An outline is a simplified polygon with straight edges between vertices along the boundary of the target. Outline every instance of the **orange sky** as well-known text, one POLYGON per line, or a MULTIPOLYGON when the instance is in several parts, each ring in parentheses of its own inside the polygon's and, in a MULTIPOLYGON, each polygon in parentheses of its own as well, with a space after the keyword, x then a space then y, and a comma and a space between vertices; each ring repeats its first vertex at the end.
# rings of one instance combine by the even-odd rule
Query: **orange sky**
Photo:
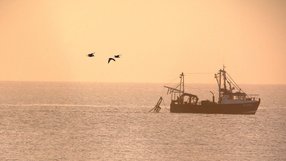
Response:
POLYGON ((277 84, 286 83, 286 72, 285 68, 286 56, 286 1, 280 0, 197 0, 86 0, 79 1, 63 0, 0 0, 0 80, 7 81, 83 81, 106 82, 167 82, 173 79, 183 71, 187 73, 202 72, 211 73, 207 75, 196 75, 187 78, 190 82, 203 83, 215 83, 213 75, 223 64, 238 83, 264 83, 277 84), (107 58, 114 54, 122 54, 121 59, 111 64, 107 64, 107 58), (85 56, 92 51, 96 51, 96 57, 91 59, 85 56))

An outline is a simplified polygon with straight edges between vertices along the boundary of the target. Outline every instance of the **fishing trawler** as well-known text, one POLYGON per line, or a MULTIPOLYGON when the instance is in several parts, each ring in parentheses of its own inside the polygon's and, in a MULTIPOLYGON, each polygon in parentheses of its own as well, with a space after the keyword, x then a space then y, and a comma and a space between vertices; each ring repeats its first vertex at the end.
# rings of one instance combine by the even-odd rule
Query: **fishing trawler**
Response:
POLYGON ((203 100, 199 102, 199 98, 195 95, 190 93, 186 93, 184 89, 184 73, 181 73, 180 78, 180 84, 176 88, 165 86, 164 87, 168 89, 168 94, 171 94, 170 112, 177 113, 195 113, 218 114, 255 114, 257 110, 260 103, 260 99, 253 96, 250 96, 244 92, 242 90, 226 71, 223 66, 215 76, 218 86, 218 99, 216 103, 215 98, 213 91, 212 93, 212 101, 208 100, 203 100))

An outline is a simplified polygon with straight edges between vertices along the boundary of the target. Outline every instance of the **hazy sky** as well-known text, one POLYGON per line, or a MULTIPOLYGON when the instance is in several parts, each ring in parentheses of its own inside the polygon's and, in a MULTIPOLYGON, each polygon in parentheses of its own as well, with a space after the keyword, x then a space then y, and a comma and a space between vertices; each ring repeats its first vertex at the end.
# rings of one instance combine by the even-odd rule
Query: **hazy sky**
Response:
POLYGON ((9 81, 83 81, 106 82, 169 82, 178 76, 180 72, 193 73, 202 72, 211 74, 201 75, 195 75, 187 78, 189 82, 206 83, 215 83, 213 75, 223 64, 238 83, 286 83, 286 0, 280 0, 133 0, 42 0, 0 0, 0 80, 9 81), (107 65, 107 58, 115 54, 122 54, 122 59, 107 65), (92 51, 96 52, 96 58, 89 58, 85 55, 92 51))

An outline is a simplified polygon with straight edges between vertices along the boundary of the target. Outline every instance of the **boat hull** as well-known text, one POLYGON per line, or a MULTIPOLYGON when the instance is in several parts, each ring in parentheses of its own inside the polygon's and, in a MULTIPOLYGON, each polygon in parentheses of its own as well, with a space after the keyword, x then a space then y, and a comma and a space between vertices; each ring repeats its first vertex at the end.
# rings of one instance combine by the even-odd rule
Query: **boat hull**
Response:
POLYGON ((182 104, 177 104, 171 103, 170 108, 170 112, 175 113, 196 113, 215 114, 255 114, 257 110, 260 103, 260 99, 259 101, 251 102, 252 103, 234 104, 223 104, 211 103, 202 105, 182 104))

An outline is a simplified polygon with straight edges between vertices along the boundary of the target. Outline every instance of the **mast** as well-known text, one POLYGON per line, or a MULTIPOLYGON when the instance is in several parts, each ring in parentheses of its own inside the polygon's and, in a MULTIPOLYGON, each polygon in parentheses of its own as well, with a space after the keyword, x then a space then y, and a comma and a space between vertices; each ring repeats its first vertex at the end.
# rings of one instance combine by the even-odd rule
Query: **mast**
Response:
POLYGON ((225 67, 224 65, 222 70, 221 68, 217 74, 215 74, 215 77, 217 81, 219 93, 218 103, 220 103, 222 99, 223 93, 226 92, 227 87, 226 86, 227 79, 226 76, 225 67), (222 85, 223 83, 223 87, 222 89, 222 85))
POLYGON ((176 98, 176 96, 181 97, 182 93, 183 95, 185 90, 184 87, 184 74, 183 72, 181 73, 179 79, 180 77, 180 84, 176 86, 178 87, 172 88, 174 87, 164 86, 164 87, 168 89, 167 94, 169 94, 170 92, 171 96, 171 100, 175 100, 176 98))
POLYGON ((184 92, 184 73, 182 71, 181 75, 180 79, 181 77, 181 90, 183 94, 184 92))
POLYGON ((184 92, 184 74, 183 71, 180 75, 180 85, 179 86, 180 90, 179 95, 181 96, 184 92))
POLYGON ((174 104, 184 104, 184 103, 194 104, 196 105, 198 101, 198 97, 195 95, 189 93, 185 93, 185 87, 184 82, 185 84, 184 76, 185 76, 183 72, 180 75, 180 82, 175 88, 167 86, 163 86, 168 89, 167 94, 171 94, 171 105, 174 104), (184 101, 185 96, 189 97, 188 98, 188 101, 187 99, 185 103, 184 101))
POLYGON ((235 93, 240 93, 246 95, 246 93, 242 91, 242 90, 232 78, 225 70, 225 66, 224 65, 222 70, 221 68, 217 74, 215 74, 216 81, 217 79, 219 94, 219 98, 218 102, 219 104, 222 100, 222 97, 225 95, 232 95, 234 90, 237 92, 235 93))
POLYGON ((223 66, 222 75, 223 73, 223 82, 224 86, 224 90, 225 92, 227 88, 226 85, 226 73, 224 69, 225 69, 225 66, 223 66))

